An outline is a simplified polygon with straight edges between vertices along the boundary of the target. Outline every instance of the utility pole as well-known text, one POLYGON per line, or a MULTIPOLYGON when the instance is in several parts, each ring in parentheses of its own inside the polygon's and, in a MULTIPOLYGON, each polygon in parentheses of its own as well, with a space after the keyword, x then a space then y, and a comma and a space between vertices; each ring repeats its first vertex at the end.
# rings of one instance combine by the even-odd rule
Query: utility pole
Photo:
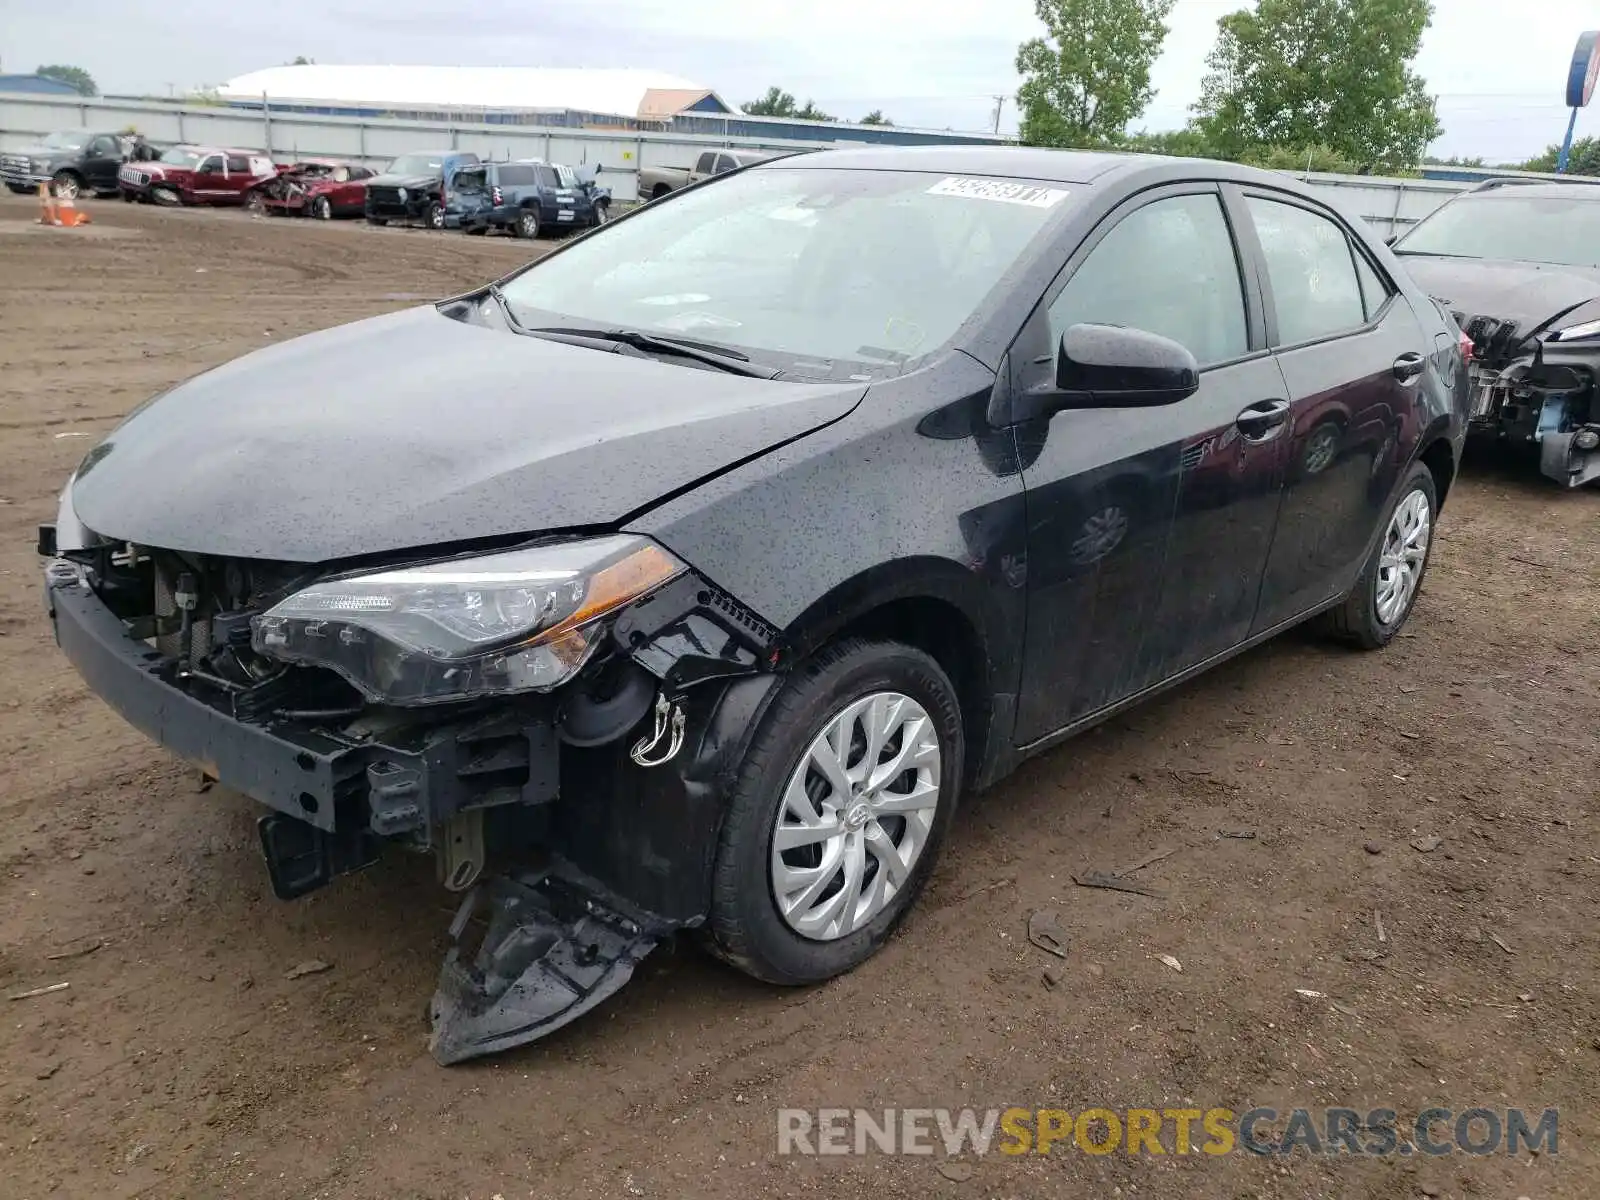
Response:
POLYGON ((1007 98, 1005 94, 998 94, 993 96, 996 102, 994 109, 993 122, 993 132, 998 136, 1000 129, 1001 118, 1004 103, 1007 98))

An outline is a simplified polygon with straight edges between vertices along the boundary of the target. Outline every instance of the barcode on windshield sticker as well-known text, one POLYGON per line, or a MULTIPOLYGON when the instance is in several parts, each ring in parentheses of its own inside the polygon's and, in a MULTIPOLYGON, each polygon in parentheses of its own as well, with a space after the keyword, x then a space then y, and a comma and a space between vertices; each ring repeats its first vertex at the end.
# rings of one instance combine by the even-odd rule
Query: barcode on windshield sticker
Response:
POLYGON ((989 179, 949 177, 930 187, 927 194, 954 196, 1017 204, 1040 208, 1051 208, 1069 195, 1068 190, 989 179))

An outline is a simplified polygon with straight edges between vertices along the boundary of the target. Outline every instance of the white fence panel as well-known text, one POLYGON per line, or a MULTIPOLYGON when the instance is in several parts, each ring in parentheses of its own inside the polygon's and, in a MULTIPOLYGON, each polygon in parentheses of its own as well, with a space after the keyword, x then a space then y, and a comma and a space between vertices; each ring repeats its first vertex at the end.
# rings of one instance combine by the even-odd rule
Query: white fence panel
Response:
MULTIPOLYGON (((154 101, 0 94, 0 150, 24 145, 53 130, 81 127, 110 130, 133 127, 155 141, 185 141, 265 150, 281 159, 336 156, 380 167, 403 152, 458 149, 493 158, 537 158, 574 165, 597 164, 604 168, 602 179, 620 202, 636 199, 637 170, 655 166, 689 167, 707 146, 730 146, 778 151, 853 144, 849 139, 821 142, 394 119, 328 117, 154 101)), ((1295 174, 1310 185, 1324 189, 1345 209, 1367 220, 1385 237, 1403 232, 1471 184, 1440 181, 1317 174, 1295 174)))

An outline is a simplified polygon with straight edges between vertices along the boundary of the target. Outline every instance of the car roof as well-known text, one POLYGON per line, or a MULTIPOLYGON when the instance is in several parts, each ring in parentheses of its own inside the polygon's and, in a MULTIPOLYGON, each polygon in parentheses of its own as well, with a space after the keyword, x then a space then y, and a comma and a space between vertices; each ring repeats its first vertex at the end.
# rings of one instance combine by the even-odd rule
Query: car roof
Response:
POLYGON ((831 150, 782 157, 766 165, 773 169, 839 168, 844 169, 924 171, 1049 180, 1067 183, 1087 184, 1110 172, 1127 166, 1131 160, 1160 161, 1152 157, 1096 152, 1054 150, 1009 146, 953 145, 855 148, 831 150))
POLYGON ((1594 182, 1579 183, 1529 182, 1511 180, 1507 181, 1493 181, 1461 195, 1466 196, 1500 198, 1509 197, 1558 198, 1572 200, 1587 200, 1600 201, 1600 187, 1594 182))
POLYGON ((809 169, 826 168, 916 171, 1038 180, 1088 186, 1119 179, 1154 184, 1188 180, 1212 180, 1265 186, 1328 203, 1328 199, 1289 175, 1225 161, 1109 151, 1059 150, 1016 146, 944 145, 936 146, 855 148, 797 153, 754 165, 752 169, 809 169))

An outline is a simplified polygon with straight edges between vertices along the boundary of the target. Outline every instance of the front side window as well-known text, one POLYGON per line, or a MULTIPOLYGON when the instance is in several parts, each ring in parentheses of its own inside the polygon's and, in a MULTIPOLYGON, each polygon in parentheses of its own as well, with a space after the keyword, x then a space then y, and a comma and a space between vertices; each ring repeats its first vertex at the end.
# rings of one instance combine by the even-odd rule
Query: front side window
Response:
POLYGON ((1292 345, 1352 331, 1366 324, 1366 311, 1350 242, 1343 228, 1333 220, 1295 205, 1254 196, 1247 198, 1267 266, 1277 316, 1279 345, 1292 345))
POLYGON ((220 174, 222 170, 222 160, 220 156, 213 155, 202 161, 196 169, 196 173, 203 174, 220 174))
POLYGON ((1133 328, 1167 337, 1187 347, 1202 367, 1245 356, 1248 350, 1246 311, 1236 249, 1218 197, 1212 193, 1156 200, 1122 219, 1090 252, 1048 310, 1053 347, 1074 323, 1099 323, 1133 328))
POLYGON ((714 172, 717 155, 713 152, 705 152, 700 155, 695 169, 698 174, 710 174, 714 172))
POLYGON ((1600 267, 1600 187, 1588 199, 1563 196, 1526 196, 1513 187, 1452 200, 1426 219, 1394 248, 1398 255, 1430 255, 1459 258, 1510 260, 1554 265, 1600 267))
POLYGON ((573 244, 506 283, 503 292, 524 324, 646 329, 730 345, 797 375, 827 378, 898 374, 911 362, 947 344, 1052 221, 1072 204, 1070 187, 1037 181, 972 179, 925 172, 760 168, 684 193, 670 204, 648 206, 600 235, 573 244))
POLYGON ((89 154, 98 157, 119 156, 119 150, 115 139, 108 136, 102 136, 96 138, 90 145, 89 154))

